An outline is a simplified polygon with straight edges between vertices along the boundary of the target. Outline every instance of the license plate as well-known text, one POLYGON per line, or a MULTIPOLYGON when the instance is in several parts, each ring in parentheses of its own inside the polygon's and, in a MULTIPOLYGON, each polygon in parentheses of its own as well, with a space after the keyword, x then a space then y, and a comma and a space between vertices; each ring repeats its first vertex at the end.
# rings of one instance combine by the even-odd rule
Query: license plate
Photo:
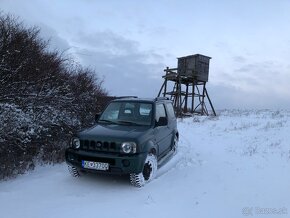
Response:
POLYGON ((82 160, 82 164, 83 168, 92 169, 105 171, 109 169, 109 165, 108 163, 98 162, 88 161, 82 160))

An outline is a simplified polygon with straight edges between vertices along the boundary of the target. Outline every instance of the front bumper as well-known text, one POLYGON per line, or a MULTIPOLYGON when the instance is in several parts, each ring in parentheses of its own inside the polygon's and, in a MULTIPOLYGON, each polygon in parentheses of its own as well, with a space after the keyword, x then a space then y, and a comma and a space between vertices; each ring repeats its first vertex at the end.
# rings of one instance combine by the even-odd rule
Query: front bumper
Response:
POLYGON ((123 174, 138 173, 142 172, 144 163, 147 155, 146 153, 131 154, 129 155, 122 154, 106 153, 102 153, 93 151, 89 151, 77 150, 70 148, 68 148, 65 153, 65 156, 67 164, 76 167, 78 170, 90 172, 96 172, 112 174, 123 174), (82 167, 82 160, 92 161, 97 162, 109 163, 109 170, 105 171, 86 169, 82 167))

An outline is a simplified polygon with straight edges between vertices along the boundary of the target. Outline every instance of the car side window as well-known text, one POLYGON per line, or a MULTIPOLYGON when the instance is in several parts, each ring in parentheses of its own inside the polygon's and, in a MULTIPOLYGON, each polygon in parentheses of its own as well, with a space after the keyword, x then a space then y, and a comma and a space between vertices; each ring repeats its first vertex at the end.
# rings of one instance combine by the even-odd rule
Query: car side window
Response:
POLYGON ((163 104, 157 104, 156 107, 156 117, 155 118, 158 123, 160 117, 166 117, 166 112, 163 104))
POLYGON ((167 103, 166 106, 168 114, 169 117, 172 118, 176 118, 172 103, 167 103))

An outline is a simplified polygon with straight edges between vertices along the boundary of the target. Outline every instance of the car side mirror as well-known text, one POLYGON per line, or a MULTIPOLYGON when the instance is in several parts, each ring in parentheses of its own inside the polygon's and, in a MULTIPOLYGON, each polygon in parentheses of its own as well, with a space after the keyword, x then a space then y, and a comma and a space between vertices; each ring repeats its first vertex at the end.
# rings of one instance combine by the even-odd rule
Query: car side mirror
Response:
POLYGON ((95 114, 95 122, 99 122, 98 121, 100 117, 100 113, 96 113, 98 114, 95 114))
POLYGON ((165 117, 160 117, 157 123, 156 122, 156 126, 166 126, 168 123, 168 119, 165 117))

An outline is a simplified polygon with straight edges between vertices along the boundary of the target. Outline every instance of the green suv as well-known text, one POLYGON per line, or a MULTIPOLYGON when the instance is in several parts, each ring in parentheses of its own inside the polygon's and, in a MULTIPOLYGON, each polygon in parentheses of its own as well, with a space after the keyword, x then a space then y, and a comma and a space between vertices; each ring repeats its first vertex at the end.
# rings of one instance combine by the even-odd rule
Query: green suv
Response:
POLYGON ((96 115, 96 125, 77 134, 71 141, 70 146, 65 153, 66 161, 68 165, 69 171, 74 177, 78 177, 83 172, 94 172, 112 174, 129 174, 132 185, 139 187, 143 186, 154 178, 158 167, 164 164, 171 157, 176 153, 177 149, 179 136, 176 119, 172 103, 168 98, 161 97, 153 99, 143 99, 135 97, 129 97, 125 98, 121 98, 111 101, 101 115, 96 115))

